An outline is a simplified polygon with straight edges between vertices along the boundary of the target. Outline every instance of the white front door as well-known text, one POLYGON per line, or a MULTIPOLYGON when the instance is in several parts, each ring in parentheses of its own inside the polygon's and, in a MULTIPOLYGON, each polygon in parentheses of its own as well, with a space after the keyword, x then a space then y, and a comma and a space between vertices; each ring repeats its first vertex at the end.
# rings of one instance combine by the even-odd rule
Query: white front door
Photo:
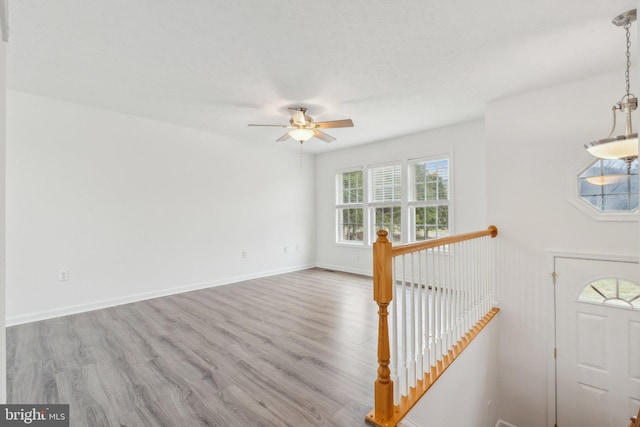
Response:
POLYGON ((556 369, 557 427, 624 427, 628 425, 630 416, 637 414, 640 403, 640 307, 637 299, 630 305, 623 300, 631 300, 630 294, 637 290, 626 281, 637 283, 638 263, 565 258, 557 257, 556 262, 556 369), (587 286, 587 293, 581 294, 587 286), (584 302, 584 297, 592 302, 584 302), (593 288, 589 285, 596 282, 593 288))

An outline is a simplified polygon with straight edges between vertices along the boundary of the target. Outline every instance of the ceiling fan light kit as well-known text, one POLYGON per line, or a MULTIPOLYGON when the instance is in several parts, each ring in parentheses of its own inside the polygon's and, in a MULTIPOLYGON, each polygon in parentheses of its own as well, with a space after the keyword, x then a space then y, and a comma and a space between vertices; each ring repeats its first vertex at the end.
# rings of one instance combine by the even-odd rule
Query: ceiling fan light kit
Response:
POLYGON ((637 132, 633 132, 632 126, 631 113, 637 109, 637 99, 634 95, 630 93, 630 82, 629 78, 631 65, 630 54, 631 41, 630 36, 630 29, 631 23, 636 21, 636 8, 615 17, 612 21, 614 25, 624 27, 626 34, 626 70, 625 74, 626 82, 626 93, 621 100, 612 107, 613 115, 613 124, 609 137, 585 144, 587 151, 594 156, 603 159, 623 159, 629 162, 638 157, 638 136, 637 132), (626 125, 624 135, 613 136, 616 129, 616 115, 619 111, 624 114, 626 125))
POLYGON ((318 129, 350 127, 354 127, 351 119, 320 122, 314 122, 312 117, 307 115, 307 108, 302 107, 288 108, 291 117, 289 121, 289 125, 275 125, 249 124, 249 126, 260 126, 279 127, 288 129, 290 130, 275 141, 284 141, 291 138, 298 142, 303 143, 314 137, 328 143, 335 141, 335 138, 318 129))
POLYGON ((313 129, 303 128, 296 128, 298 129, 293 129, 288 132, 288 135, 295 140, 301 143, 305 142, 314 136, 314 131, 313 129))

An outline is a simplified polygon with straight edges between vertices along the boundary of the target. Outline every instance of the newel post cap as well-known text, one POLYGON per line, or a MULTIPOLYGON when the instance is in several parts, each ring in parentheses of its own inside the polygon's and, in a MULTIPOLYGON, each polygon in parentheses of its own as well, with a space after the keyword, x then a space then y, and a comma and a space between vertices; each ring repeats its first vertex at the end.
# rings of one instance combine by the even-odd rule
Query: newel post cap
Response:
POLYGON ((388 234, 388 231, 384 230, 380 230, 376 232, 377 236, 378 236, 376 242, 382 243, 386 243, 389 242, 387 238, 388 234))

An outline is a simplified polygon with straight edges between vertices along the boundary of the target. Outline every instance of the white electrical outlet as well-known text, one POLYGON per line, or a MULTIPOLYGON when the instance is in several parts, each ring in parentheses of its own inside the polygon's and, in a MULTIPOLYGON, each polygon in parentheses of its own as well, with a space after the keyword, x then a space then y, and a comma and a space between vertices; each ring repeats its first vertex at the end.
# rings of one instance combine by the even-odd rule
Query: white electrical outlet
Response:
POLYGON ((59 281, 68 281, 69 279, 69 270, 59 270, 59 281))
POLYGON ((243 250, 242 253, 242 258, 245 259, 246 259, 248 255, 246 250, 243 250))
POLYGON ((284 253, 286 254, 288 250, 287 246, 284 246, 284 253))

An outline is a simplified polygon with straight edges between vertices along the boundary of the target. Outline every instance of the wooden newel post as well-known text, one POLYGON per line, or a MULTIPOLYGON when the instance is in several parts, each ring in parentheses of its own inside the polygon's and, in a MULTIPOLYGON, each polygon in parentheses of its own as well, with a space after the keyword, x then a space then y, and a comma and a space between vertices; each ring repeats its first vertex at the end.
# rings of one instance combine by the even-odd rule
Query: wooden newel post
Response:
POLYGON ((387 238, 388 232, 383 230, 377 232, 377 239, 373 246, 374 299, 379 306, 378 351, 378 374, 375 384, 374 394, 375 402, 374 411, 376 420, 381 421, 390 419, 393 414, 393 382, 390 376, 390 352, 388 318, 388 306, 392 299, 392 245, 387 238))

